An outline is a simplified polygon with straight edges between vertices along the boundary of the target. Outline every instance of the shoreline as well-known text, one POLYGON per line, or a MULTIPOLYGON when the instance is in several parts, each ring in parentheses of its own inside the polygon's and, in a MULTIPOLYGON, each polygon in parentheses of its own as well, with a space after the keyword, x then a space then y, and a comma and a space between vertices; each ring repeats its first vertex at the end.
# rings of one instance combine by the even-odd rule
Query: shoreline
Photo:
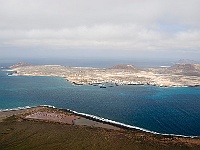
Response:
POLYGON ((125 86, 123 85, 132 86, 154 86, 162 88, 169 88, 184 87, 200 87, 200 84, 192 85, 161 85, 149 83, 148 82, 146 83, 133 83, 135 84, 129 83, 116 83, 104 81, 96 83, 95 82, 93 83, 81 83, 74 81, 72 81, 66 77, 53 75, 43 75, 27 74, 22 74, 14 73, 10 75, 7 75, 11 77, 13 76, 17 76, 32 77, 55 77, 62 78, 66 81, 71 83, 72 85, 77 86, 88 85, 92 86, 96 86, 100 84, 112 84, 116 86, 125 86))
MULTIPOLYGON (((65 112, 71 113, 76 116, 83 117, 83 118, 98 122, 99 123, 101 123, 109 125, 122 129, 133 130, 137 130, 139 132, 149 133, 155 135, 170 136, 180 138, 200 139, 200 136, 194 136, 180 135, 172 134, 160 133, 153 131, 152 131, 142 128, 136 126, 128 125, 123 123, 108 119, 89 114, 78 112, 70 109, 58 108, 54 106, 48 105, 41 105, 37 106, 28 106, 15 108, 9 109, 0 109, 0 113, 1 114, 1 112, 11 112, 20 111, 22 110, 27 111, 31 109, 36 109, 42 107, 57 109, 62 111, 65 112)), ((2 119, 2 118, 2 116, 0 115, 0 121, 1 123, 1 119, 3 120, 14 115, 19 115, 20 113, 20 112, 16 114, 14 113, 9 116, 6 116, 5 118, 2 119)))
POLYGON ((167 88, 175 88, 179 87, 177 88, 182 87, 180 88, 184 87, 182 88, 190 87, 194 88, 196 87, 200 87, 200 84, 196 85, 177 85, 167 86, 157 85, 145 83, 146 84, 138 84, 140 83, 136 84, 118 84, 110 82, 106 82, 105 80, 105 82, 97 83, 82 83, 71 81, 65 77, 60 76, 46 75, 36 75, 26 74, 22 75, 15 73, 11 74, 13 75, 7 75, 11 77, 13 76, 14 77, 20 76, 29 77, 51 77, 62 78, 66 81, 70 83, 75 86, 81 86, 85 85, 92 86, 98 86, 100 84, 111 84, 115 85, 111 87, 120 86, 150 86, 154 87, 167 88))

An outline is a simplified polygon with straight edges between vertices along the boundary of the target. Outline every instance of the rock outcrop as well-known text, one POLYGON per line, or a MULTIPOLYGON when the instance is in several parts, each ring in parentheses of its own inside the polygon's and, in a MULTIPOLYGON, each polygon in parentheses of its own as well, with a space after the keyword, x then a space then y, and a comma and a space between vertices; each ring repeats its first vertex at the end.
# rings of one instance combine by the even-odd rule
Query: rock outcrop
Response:
POLYGON ((12 69, 20 67, 29 66, 30 66, 30 64, 22 62, 20 62, 12 66, 9 67, 12 69))

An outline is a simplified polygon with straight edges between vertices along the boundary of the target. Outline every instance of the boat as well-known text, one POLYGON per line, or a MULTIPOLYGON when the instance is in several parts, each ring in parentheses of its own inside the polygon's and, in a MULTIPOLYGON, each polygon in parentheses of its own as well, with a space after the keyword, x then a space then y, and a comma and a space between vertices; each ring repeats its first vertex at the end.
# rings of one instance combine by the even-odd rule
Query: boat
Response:
POLYGON ((106 86, 100 86, 100 88, 106 88, 106 86))
POLYGON ((106 88, 106 86, 102 84, 99 84, 99 87, 102 88, 106 88))
POLYGON ((79 86, 84 84, 80 83, 73 82, 73 85, 76 85, 79 86))

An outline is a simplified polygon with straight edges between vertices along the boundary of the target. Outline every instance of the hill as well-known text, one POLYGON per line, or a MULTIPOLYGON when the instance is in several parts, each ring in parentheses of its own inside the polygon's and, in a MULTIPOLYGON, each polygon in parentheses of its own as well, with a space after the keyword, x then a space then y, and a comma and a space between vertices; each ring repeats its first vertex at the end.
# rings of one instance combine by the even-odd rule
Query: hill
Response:
POLYGON ((111 69, 123 69, 126 70, 124 69, 131 70, 138 70, 138 68, 133 65, 129 64, 118 64, 120 65, 116 65, 110 68, 111 69))
POLYGON ((191 75, 195 75, 199 76, 200 74, 200 64, 176 64, 168 68, 168 71, 171 71, 171 73, 176 74, 191 75))
POLYGON ((193 60, 187 59, 180 59, 180 60, 175 63, 178 64, 197 64, 197 62, 193 60))

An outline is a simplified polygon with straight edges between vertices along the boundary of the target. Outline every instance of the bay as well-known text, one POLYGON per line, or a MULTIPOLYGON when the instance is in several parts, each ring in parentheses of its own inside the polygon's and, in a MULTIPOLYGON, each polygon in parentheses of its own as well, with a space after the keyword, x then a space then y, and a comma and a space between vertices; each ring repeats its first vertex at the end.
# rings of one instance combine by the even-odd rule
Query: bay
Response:
POLYGON ((39 77, 7 76, 7 72, 0 70, 0 110, 29 106, 50 105, 61 108, 65 108, 88 114, 94 115, 130 125, 135 126, 159 133, 170 134, 193 136, 200 136, 200 87, 189 87, 163 88, 151 86, 117 86, 104 88, 100 88, 97 86, 86 85, 82 86, 75 86, 61 78, 53 77, 39 77))

